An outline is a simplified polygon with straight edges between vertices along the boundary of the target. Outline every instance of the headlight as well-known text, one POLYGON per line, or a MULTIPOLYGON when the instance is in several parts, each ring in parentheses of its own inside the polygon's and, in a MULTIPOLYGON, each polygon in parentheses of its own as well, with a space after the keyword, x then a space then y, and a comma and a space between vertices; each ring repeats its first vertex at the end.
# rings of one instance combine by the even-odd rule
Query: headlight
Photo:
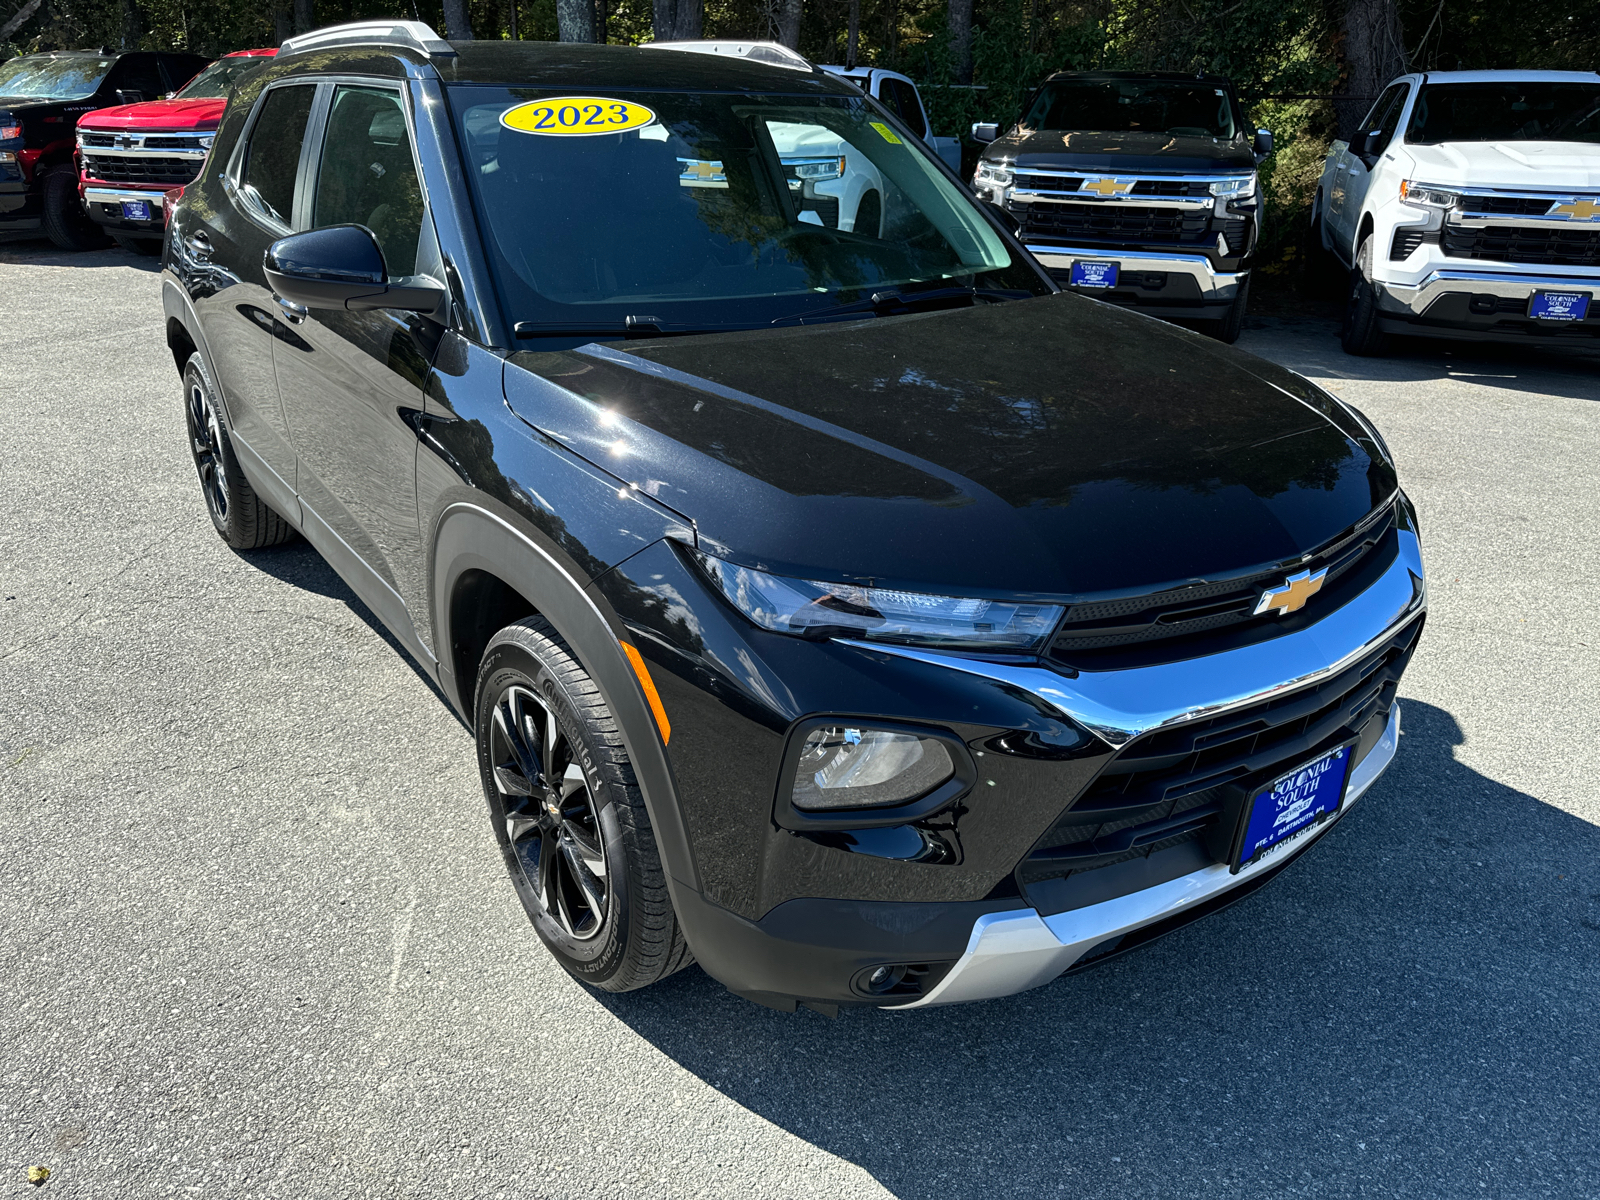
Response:
POLYGON ((215 138, 215 133, 199 134, 198 141, 200 147, 209 150, 213 145, 215 138))
POLYGON ((1062 612, 1061 606, 973 599, 780 577, 701 554, 698 561, 732 604, 757 625, 776 632, 810 637, 851 637, 877 641, 1017 652, 1036 649, 1051 632, 1062 612))
POLYGON ((977 171, 977 180, 1003 187, 1008 187, 1012 185, 1015 177, 1010 164, 985 162, 980 162, 977 171))
POLYGON ((806 183, 839 178, 845 173, 846 159, 844 155, 817 159, 783 159, 783 165, 792 171, 795 178, 806 183))
POLYGON ((1214 196, 1235 200, 1248 198, 1256 194, 1257 178, 1255 172, 1245 176, 1223 178, 1212 181, 1209 186, 1210 193, 1214 196))
POLYGON ((1399 189, 1401 202, 1417 207, 1440 210, 1449 210, 1459 206, 1462 198, 1459 193, 1407 180, 1401 182, 1399 189))
POLYGON ((956 775, 949 749, 937 738, 867 727, 828 725, 813 729, 802 743, 790 797, 794 807, 805 812, 878 807, 903 804, 933 791, 956 775))

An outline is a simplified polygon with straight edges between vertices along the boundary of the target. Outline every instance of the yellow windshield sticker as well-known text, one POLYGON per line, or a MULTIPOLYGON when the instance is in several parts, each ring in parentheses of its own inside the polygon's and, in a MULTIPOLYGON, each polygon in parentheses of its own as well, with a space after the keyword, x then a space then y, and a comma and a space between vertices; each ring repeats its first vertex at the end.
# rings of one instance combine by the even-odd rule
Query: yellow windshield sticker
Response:
POLYGON ((903 144, 902 140, 886 125, 880 122, 873 121, 869 123, 886 141, 892 144, 899 145, 903 144))
POLYGON ((535 135, 584 136, 622 132, 652 125, 657 115, 647 107, 625 101, 593 96, 566 96, 524 103, 501 114, 501 124, 510 129, 535 135))
POLYGON ((728 184, 723 163, 719 160, 698 160, 679 157, 677 160, 681 167, 679 180, 680 186, 721 189, 728 189, 728 184))

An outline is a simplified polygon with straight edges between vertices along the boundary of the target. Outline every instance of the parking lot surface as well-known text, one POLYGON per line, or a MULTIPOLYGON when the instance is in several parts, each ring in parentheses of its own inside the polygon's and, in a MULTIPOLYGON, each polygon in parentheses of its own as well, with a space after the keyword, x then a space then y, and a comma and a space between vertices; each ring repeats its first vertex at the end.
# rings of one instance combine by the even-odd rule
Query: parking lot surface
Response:
POLYGON ((778 1014, 733 997, 695 967, 644 993, 596 997, 568 978, 541 949, 505 879, 484 812, 469 735, 337 576, 303 543, 244 557, 211 531, 184 442, 177 376, 163 341, 155 264, 118 251, 62 257, 38 242, 0 247, 0 314, 10 350, 0 464, 0 1196, 31 1194, 26 1167, 52 1168, 41 1194, 68 1197, 1092 1197, 1587 1197, 1600 1194, 1600 786, 1600 488, 1600 355, 1416 343, 1387 359, 1346 358, 1325 321, 1255 320, 1240 347, 1302 371, 1363 408, 1385 433, 1420 511, 1433 591, 1429 627, 1402 689, 1405 736, 1394 768, 1315 850, 1266 891, 1138 953, 1014 999, 918 1013, 778 1014))

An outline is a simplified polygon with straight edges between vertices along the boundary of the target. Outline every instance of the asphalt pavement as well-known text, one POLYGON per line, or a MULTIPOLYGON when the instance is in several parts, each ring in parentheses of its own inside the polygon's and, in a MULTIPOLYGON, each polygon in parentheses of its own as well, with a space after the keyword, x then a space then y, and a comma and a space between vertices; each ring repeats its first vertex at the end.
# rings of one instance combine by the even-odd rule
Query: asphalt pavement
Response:
POLYGON ((0 323, 8 348, 0 469, 0 1196, 32 1195, 30 1164, 53 1171, 37 1195, 65 1197, 1014 1197, 1592 1197, 1600 1194, 1600 557, 1600 354, 1417 343, 1380 361, 1345 357, 1325 320, 1253 320, 1240 347, 1303 371, 1363 408, 1385 433, 1420 511, 1433 590, 1429 626, 1402 688, 1405 734, 1395 766, 1315 851, 1254 898, 1107 966, 1007 1000, 918 1013, 777 1014, 734 997, 696 968, 632 996, 594 996, 555 967, 527 925, 492 844, 468 734, 337 576, 304 544, 240 557, 212 533, 184 443, 177 376, 163 341, 155 264, 118 251, 73 256, 24 242, 0 248, 0 323))

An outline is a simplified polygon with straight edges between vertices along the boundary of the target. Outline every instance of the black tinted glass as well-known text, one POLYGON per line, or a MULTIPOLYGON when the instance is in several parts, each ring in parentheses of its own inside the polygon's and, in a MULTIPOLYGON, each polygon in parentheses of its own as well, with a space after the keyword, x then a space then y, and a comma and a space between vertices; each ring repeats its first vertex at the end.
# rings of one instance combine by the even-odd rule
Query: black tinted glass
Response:
POLYGON ((423 202, 413 160, 409 136, 398 93, 385 89, 343 86, 336 89, 328 119, 314 202, 313 229, 347 222, 364 226, 374 233, 382 249, 389 275, 396 277, 414 274, 423 215, 423 202))
POLYGON ((1422 144, 1462 141, 1556 141, 1600 143, 1600 84, 1580 82, 1522 82, 1510 81, 1429 85, 1422 88, 1406 131, 1406 141, 1422 144))
POLYGON ((146 100, 152 100, 160 97, 168 90, 160 72, 155 55, 135 54, 124 57, 117 63, 111 85, 117 90, 138 93, 146 100))
POLYGON ((114 59, 83 56, 23 56, 0 65, 0 97, 72 99, 87 98, 93 94, 113 64, 114 59))
POLYGON ((241 78, 272 60, 264 55, 221 58, 198 75, 179 93, 182 99, 225 98, 241 78))
POLYGON ((898 114, 911 130, 920 137, 925 137, 927 133, 916 90, 909 84, 899 80, 887 80, 885 90, 891 90, 895 101, 894 106, 898 114))
POLYGON ((1082 79, 1050 81, 1043 86, 1020 124, 1025 130, 1132 132, 1233 138, 1236 128, 1233 107, 1225 89, 1207 84, 1171 81, 1082 79))
POLYGON ((270 91, 250 136, 243 181, 246 189, 252 189, 268 214, 287 227, 292 222, 295 185, 302 145, 315 90, 312 86, 287 86, 270 91))

